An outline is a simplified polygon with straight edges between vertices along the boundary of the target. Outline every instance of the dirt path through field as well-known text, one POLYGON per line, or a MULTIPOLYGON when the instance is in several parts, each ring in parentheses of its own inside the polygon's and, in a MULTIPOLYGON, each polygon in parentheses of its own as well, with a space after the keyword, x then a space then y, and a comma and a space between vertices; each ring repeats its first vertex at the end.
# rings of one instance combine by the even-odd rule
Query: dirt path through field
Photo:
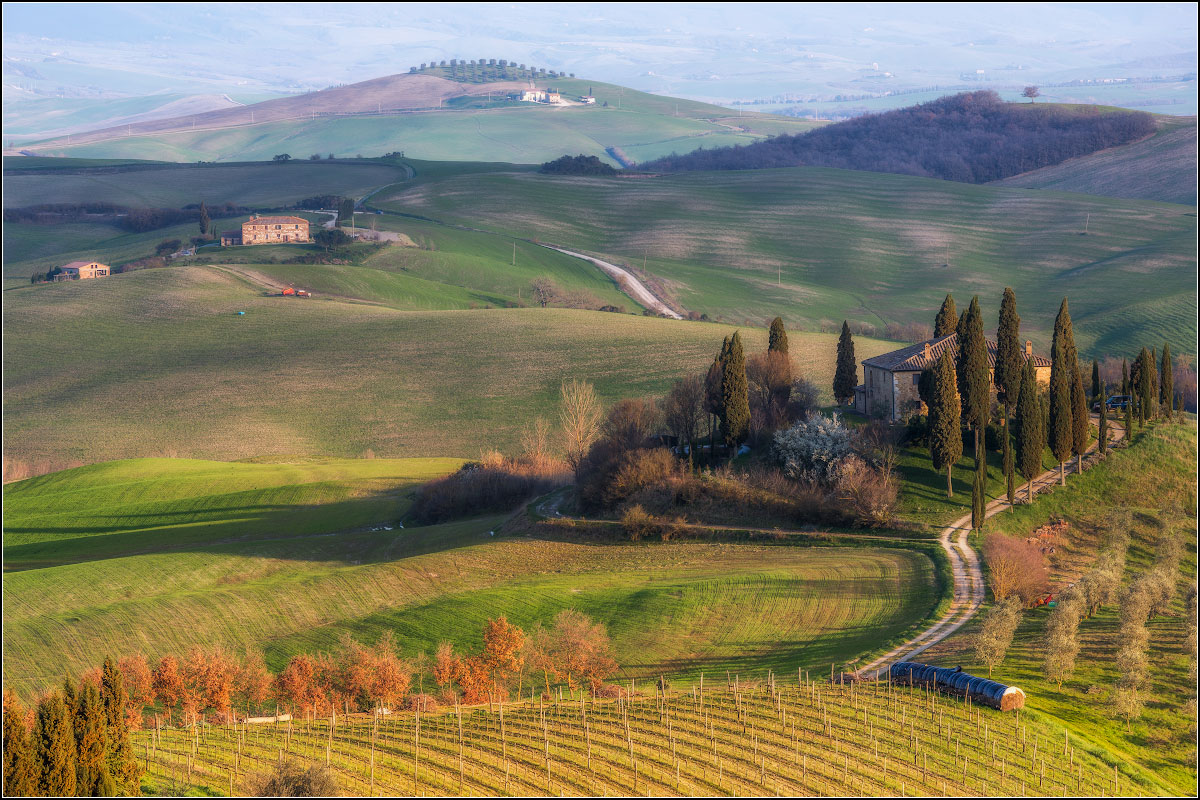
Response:
POLYGON ((667 306, 652 293, 642 282, 626 269, 597 258, 548 244, 541 244, 546 248, 554 250, 570 256, 589 261, 616 280, 623 291, 644 306, 662 315, 675 319, 682 319, 682 316, 667 306))
MULTIPOLYGON (((953 577, 953 599, 949 610, 936 623, 908 641, 860 668, 859 673, 866 678, 881 676, 895 661, 910 660, 957 631, 977 613, 985 598, 984 585, 979 556, 967 541, 971 530, 971 514, 966 514, 949 525, 941 533, 940 542, 950 561, 953 577)), ((1059 483, 1059 469, 1051 469, 1036 478, 1031 484, 1034 496, 1059 483)), ((985 514, 989 518, 1009 508, 1007 498, 999 498, 987 504, 985 514)), ((1124 438, 1123 426, 1109 424, 1109 442, 1118 442, 1124 438)), ((1099 443, 1093 443, 1084 459, 1084 469, 1097 462, 1094 455, 1099 443)), ((1077 462, 1073 460, 1066 468, 1067 474, 1078 474, 1077 462)), ((1017 491, 1017 501, 1021 501, 1025 491, 1023 484, 1017 491)), ((1092 420, 1098 425, 1099 415, 1091 415, 1092 420)))

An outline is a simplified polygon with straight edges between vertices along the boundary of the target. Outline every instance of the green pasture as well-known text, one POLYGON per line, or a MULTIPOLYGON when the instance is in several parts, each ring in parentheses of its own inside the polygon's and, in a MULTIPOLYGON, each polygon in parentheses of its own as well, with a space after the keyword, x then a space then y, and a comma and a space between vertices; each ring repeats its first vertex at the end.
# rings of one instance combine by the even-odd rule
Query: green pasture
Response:
POLYGON ((1195 339, 1196 294, 1180 289, 1195 283, 1195 209, 1165 203, 963 184, 898 175, 812 168, 701 172, 638 179, 554 177, 532 173, 463 174, 378 194, 372 202, 387 209, 583 249, 615 261, 647 267, 686 308, 737 323, 779 313, 792 325, 814 329, 823 321, 859 320, 882 327, 889 322, 931 322, 947 290, 963 303, 978 292, 991 319, 1005 285, 1015 288, 1024 332, 1045 353, 1054 316, 1063 297, 1069 296, 1077 341, 1085 357, 1128 352, 1169 339, 1174 349, 1188 348, 1195 339), (480 197, 505 198, 505 202, 478 203, 480 197))
MULTIPOLYGON (((448 311, 407 311, 319 296, 308 300, 264 296, 263 286, 219 267, 172 267, 139 271, 106 279, 27 287, 7 292, 4 325, 6 457, 46 471, 71 464, 150 456, 232 459, 284 454, 355 458, 370 450, 380 457, 439 455, 474 458, 484 447, 516 451, 523 428, 539 415, 555 421, 561 381, 577 378, 593 382, 606 404, 619 398, 664 394, 674 379, 706 368, 733 327, 602 312, 531 308, 448 311), (74 341, 74 347, 46 347, 49 341, 74 341)), ((834 369, 837 335, 793 332, 790 351, 798 371, 828 393, 834 369)), ((749 352, 766 348, 765 321, 741 329, 749 352)), ((894 344, 860 337, 859 358, 890 350, 894 344)), ((275 276, 315 274, 279 265, 275 276)))

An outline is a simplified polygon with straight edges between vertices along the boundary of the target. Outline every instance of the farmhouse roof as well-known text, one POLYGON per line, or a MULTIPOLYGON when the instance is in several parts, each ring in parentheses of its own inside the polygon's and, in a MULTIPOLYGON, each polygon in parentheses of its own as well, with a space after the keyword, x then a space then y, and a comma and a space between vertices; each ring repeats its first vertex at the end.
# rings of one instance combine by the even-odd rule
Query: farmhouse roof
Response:
MULTIPOLYGON (((880 368, 891 372, 920 371, 934 365, 944 352, 949 351, 952 359, 957 357, 957 334, 953 333, 943 337, 937 337, 894 351, 864 360, 863 364, 880 368)), ((989 368, 994 369, 998 344, 989 338, 986 342, 989 368)), ((1032 353, 1026 358, 1032 358, 1035 367, 1049 367, 1052 362, 1041 356, 1032 353)))
POLYGON ((65 264, 61 267, 62 269, 75 268, 81 268, 90 266, 93 264, 97 264, 100 266, 105 266, 97 262, 77 260, 65 264))
POLYGON ((294 216, 270 216, 268 217, 255 217, 248 220, 248 223, 261 223, 268 224, 291 223, 303 223, 308 224, 308 220, 294 216))

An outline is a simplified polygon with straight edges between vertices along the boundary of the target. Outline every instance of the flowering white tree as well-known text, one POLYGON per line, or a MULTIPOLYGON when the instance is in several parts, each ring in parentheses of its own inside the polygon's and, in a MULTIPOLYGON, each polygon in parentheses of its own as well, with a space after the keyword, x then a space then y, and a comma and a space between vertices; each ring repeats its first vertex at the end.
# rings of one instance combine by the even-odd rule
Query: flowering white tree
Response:
POLYGON ((852 453, 851 434, 838 419, 817 415, 775 434, 773 452, 787 476, 793 479, 808 479, 827 482, 833 479, 837 466, 852 453))

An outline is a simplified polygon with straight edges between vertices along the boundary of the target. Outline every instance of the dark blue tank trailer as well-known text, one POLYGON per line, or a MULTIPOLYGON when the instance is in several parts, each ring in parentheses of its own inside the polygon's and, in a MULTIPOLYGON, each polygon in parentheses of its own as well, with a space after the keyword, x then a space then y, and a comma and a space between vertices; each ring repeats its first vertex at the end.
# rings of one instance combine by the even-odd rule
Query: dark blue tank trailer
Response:
POLYGON ((972 703, 985 705, 1003 711, 1015 710, 1025 707, 1025 694, 1021 689, 984 678, 978 677, 962 672, 961 668, 942 668, 915 662, 895 662, 890 669, 890 679, 893 684, 932 688, 941 692, 964 698, 970 698, 972 703))

